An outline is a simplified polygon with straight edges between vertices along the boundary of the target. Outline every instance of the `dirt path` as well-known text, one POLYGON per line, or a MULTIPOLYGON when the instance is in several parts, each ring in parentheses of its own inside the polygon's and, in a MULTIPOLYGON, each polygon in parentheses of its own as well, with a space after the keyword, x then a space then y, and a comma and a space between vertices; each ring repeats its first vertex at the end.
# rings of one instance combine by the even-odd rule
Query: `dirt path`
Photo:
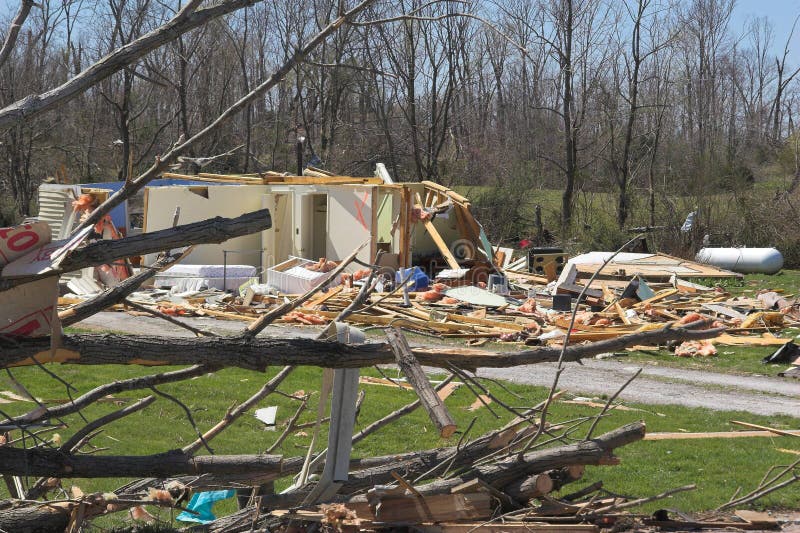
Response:
MULTIPOLYGON (((645 365, 641 365, 643 372, 619 397, 624 400, 650 404, 669 404, 729 411, 744 411, 761 415, 788 415, 800 418, 800 382, 775 377, 743 376, 729 374, 645 365)), ((589 359, 582 366, 571 362, 562 375, 558 386, 575 394, 588 395, 612 395, 640 366, 624 362, 589 359)), ((144 334, 192 336, 192 333, 158 319, 115 312, 103 312, 75 325, 79 328, 144 334)), ((554 379, 556 364, 546 363, 505 369, 480 369, 480 375, 531 385, 550 386, 554 379)), ((182 319, 195 326, 221 334, 241 331, 246 323, 233 321, 223 321, 207 318, 188 318, 182 319)), ((268 327, 262 335, 316 336, 317 329, 281 325, 268 327)))

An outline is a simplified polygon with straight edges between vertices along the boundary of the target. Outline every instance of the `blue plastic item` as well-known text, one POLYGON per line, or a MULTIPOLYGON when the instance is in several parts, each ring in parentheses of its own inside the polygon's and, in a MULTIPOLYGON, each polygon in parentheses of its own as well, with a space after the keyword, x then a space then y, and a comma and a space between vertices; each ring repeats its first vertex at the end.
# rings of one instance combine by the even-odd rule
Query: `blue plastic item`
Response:
POLYGON ((184 511, 177 516, 175 520, 186 522, 191 522, 203 524, 209 523, 215 520, 216 518, 212 511, 213 504, 218 501, 226 499, 234 496, 235 490, 224 490, 222 491, 210 491, 194 493, 189 503, 186 508, 198 514, 196 514, 184 511))
POLYGON ((423 270, 419 266, 415 266, 409 269, 399 269, 396 273, 396 283, 400 283, 409 278, 409 290, 416 291, 427 289, 430 284, 430 280, 423 270))

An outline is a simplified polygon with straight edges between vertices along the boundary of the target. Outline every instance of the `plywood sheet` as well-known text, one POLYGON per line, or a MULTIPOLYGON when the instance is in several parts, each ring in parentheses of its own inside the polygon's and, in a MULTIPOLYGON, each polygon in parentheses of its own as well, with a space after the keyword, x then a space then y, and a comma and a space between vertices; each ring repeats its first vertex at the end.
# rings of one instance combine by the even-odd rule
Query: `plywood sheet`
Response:
MULTIPOLYGON (((684 278, 709 277, 740 277, 736 273, 692 261, 661 254, 651 254, 621 253, 612 259, 600 272, 601 277, 618 276, 631 277, 635 274, 639 274, 646 279, 667 279, 674 275, 684 278)), ((592 275, 612 253, 608 252, 592 252, 571 258, 568 263, 576 266, 579 278, 586 278, 592 275)))

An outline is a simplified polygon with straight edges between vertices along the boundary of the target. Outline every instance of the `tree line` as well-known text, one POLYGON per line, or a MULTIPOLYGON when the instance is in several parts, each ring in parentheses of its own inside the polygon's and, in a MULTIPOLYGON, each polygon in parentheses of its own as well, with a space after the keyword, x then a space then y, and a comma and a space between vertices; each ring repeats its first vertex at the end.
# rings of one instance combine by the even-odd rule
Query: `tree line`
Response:
MULTIPOLYGON (((195 159, 217 155, 204 170, 223 172, 296 171, 295 147, 301 138, 305 161, 344 174, 370 174, 379 161, 399 180, 432 180, 449 185, 491 186, 505 192, 559 191, 553 219, 564 236, 577 225, 576 204, 586 193, 604 193, 611 203, 615 226, 658 225, 672 195, 709 195, 747 190, 764 177, 780 178, 783 192, 790 195, 800 184, 800 150, 794 128, 798 104, 798 65, 791 64, 790 36, 778 36, 766 17, 752 19, 742 29, 732 23, 734 0, 385 0, 370 2, 358 18, 344 25, 294 65, 278 83, 185 151, 195 159)), ((5 215, 28 216, 35 208, 35 190, 44 179, 73 183, 132 179, 185 139, 191 138, 282 66, 311 38, 349 7, 348 2, 323 0, 189 2, 141 0, 22 0, 0 13, 0 187, 9 200, 5 215), (46 110, 28 114, 25 103, 47 104, 48 93, 83 76, 102 59, 116 53, 122 64, 46 110), (152 44, 139 58, 124 54, 183 12, 196 25, 152 44), (226 11, 197 21, 197 13, 222 6, 226 11)))

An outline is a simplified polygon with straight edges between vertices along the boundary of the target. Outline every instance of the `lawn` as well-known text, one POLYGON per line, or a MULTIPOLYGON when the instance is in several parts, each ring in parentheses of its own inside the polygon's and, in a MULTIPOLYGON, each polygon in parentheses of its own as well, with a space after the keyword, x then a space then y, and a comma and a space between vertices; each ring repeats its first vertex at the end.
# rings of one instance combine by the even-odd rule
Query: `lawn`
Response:
MULTIPOLYGON (((797 438, 777 437, 722 440, 644 441, 619 449, 620 465, 613 467, 589 467, 583 480, 564 489, 568 492, 601 478, 609 491, 632 496, 645 496, 694 482, 699 489, 645 507, 645 512, 662 506, 689 511, 709 510, 726 501, 740 486, 744 491, 756 485, 770 465, 789 463, 794 457, 777 449, 800 449, 797 438)), ((182 408, 161 397, 148 408, 109 425, 93 442, 108 454, 151 454, 183 446, 196 436, 182 408)), ((162 386, 158 389, 182 399, 202 431, 222 418, 226 409, 254 393, 278 369, 272 369, 265 375, 237 369, 228 369, 180 383, 162 386)), ((718 431, 735 429, 728 420, 739 419, 780 428, 798 428, 798 419, 675 407, 629 404, 635 411, 616 411, 601 422, 600 429, 610 429, 634 420, 645 419, 649 431, 718 431)), ((354 455, 362 457, 455 444, 462 435, 458 434, 446 441, 439 438, 423 411, 418 410, 363 440, 354 448, 354 455)), ((216 454, 263 453, 277 437, 296 408, 296 402, 280 395, 271 395, 259 406, 278 405, 278 431, 266 431, 263 424, 249 414, 210 443, 216 454)), ((475 400, 469 390, 462 386, 446 402, 462 430, 475 420, 470 436, 482 434, 510 419, 511 415, 493 404, 498 419, 484 407, 472 413, 466 409, 475 400)), ((50 368, 81 392, 104 382, 152 373, 146 368, 111 366, 86 367, 65 365, 50 368)), ((414 400, 414 392, 374 385, 361 385, 367 394, 357 424, 359 428, 414 400)), ((36 368, 13 369, 13 375, 37 397, 46 402, 62 402, 68 397, 64 386, 36 368)), ((312 401, 300 421, 312 421, 322 371, 316 368, 298 368, 279 389, 289 394, 299 390, 312 394, 312 401)), ((490 383, 486 385, 500 398, 515 406, 531 406, 546 397, 546 389, 505 383, 508 391, 490 383)), ((554 404, 549 421, 554 423, 597 413, 596 409, 561 403, 554 404)), ((800 485, 765 498, 758 506, 798 508, 800 485)), ((123 479, 90 480, 76 479, 64 483, 80 486, 83 492, 112 490, 124 483, 123 479)), ((310 437, 294 434, 276 452, 288 457, 302 455, 310 437)), ((83 411, 89 421, 119 407, 105 401, 83 411)), ((32 408, 32 403, 19 401, 1 405, 2 413, 17 414, 32 408)), ((83 423, 76 414, 64 420, 71 428, 57 430, 62 441, 83 423)), ((217 505, 218 514, 231 513, 235 507, 231 500, 217 505)), ((145 396, 147 391, 118 395, 121 402, 145 396)), ((13 390, 7 377, 0 380, 3 389, 13 390)), ((377 376, 375 369, 364 369, 363 374, 377 376)))
MULTIPOLYGON (((784 465, 798 458, 780 449, 800 450, 800 441, 795 437, 653 441, 638 442, 617 451, 622 463, 614 467, 589 467, 583 480, 563 489, 567 493, 600 479, 610 492, 637 497, 650 495, 695 482, 699 488, 641 508, 644 513, 664 506, 688 512, 710 510, 727 501, 736 490, 750 491, 772 465, 784 465)), ((182 447, 197 437, 182 407, 160 397, 151 407, 108 425, 93 442, 104 454, 145 455, 182 447)), ((186 404, 200 430, 205 430, 220 420, 228 408, 246 399, 278 370, 273 368, 265 374, 237 369, 227 369, 180 383, 159 386, 159 390, 176 397, 186 404)), ((640 419, 646 420, 648 432, 683 432, 724 431, 739 429, 729 423, 732 418, 784 429, 800 428, 800 418, 755 416, 748 413, 723 412, 672 406, 625 404, 635 410, 614 412, 600 423, 600 431, 640 419)), ((63 384, 37 368, 18 368, 9 372, 44 403, 61 403, 102 383, 169 370, 129 366, 107 366, 51 365, 49 369, 76 388, 69 393, 63 384)), ((439 438, 424 412, 419 410, 386 427, 356 445, 353 454, 360 457, 454 445, 462 436, 461 431, 447 441, 439 438)), ((719 347, 719 357, 698 359, 677 358, 668 352, 629 352, 630 362, 724 372, 774 375, 778 367, 762 365, 760 361, 772 348, 719 347)), ((258 406, 278 405, 277 430, 269 431, 249 413, 210 443, 216 454, 243 454, 264 452, 272 445, 297 407, 296 401, 274 393, 258 406)), ((468 437, 474 437, 498 427, 511 418, 511 414, 492 404, 493 414, 485 406, 474 412, 466 410, 475 399, 468 389, 462 386, 446 402, 462 430, 475 421, 468 437)), ((416 399, 412 391, 373 385, 362 385, 366 395, 357 423, 358 429, 416 399)), ((785 271, 776 276, 746 276, 743 282, 726 286, 734 295, 751 296, 760 288, 779 289, 790 295, 800 293, 800 271, 785 271)), ((289 395, 301 390, 312 395, 307 408, 299 422, 313 421, 322 370, 304 367, 296 369, 279 389, 289 395)), ((488 382, 487 387, 506 403, 519 407, 534 405, 546 397, 546 389, 506 383, 502 387, 488 382)), ((150 391, 135 391, 92 405, 81 414, 90 421, 146 395, 150 391)), ((762 499, 756 507, 800 509, 800 483, 762 499)), ((556 402, 548 419, 553 423, 593 415, 598 409, 556 402)), ((311 428, 292 434, 275 452, 287 457, 302 455, 310 442, 311 428)), ((126 479, 65 480, 65 487, 75 484, 85 492, 113 490, 125 483, 126 479)), ((65 418, 66 427, 41 437, 62 442, 84 423, 78 414, 65 418)), ((16 401, 0 404, 0 413, 4 416, 22 413, 36 407, 32 402, 16 401)), ((235 503, 231 499, 216 506, 219 516, 235 511, 235 503)), ((13 381, 5 375, 0 376, 0 390, 15 391, 13 381)), ((105 525, 121 524, 125 515, 102 520, 105 525)), ((487 349, 509 349, 513 345, 491 344, 487 349)), ((376 369, 361 369, 364 375, 380 376, 376 369)), ((411 337, 418 342, 428 342, 432 339, 411 337)), ((290 480, 281 480, 278 489, 286 486, 290 480)), ((170 513, 161 510, 160 515, 167 520, 170 513)), ((786 334, 798 335, 798 330, 787 330, 786 334)), ((318 447, 324 447, 324 435, 318 447)))

